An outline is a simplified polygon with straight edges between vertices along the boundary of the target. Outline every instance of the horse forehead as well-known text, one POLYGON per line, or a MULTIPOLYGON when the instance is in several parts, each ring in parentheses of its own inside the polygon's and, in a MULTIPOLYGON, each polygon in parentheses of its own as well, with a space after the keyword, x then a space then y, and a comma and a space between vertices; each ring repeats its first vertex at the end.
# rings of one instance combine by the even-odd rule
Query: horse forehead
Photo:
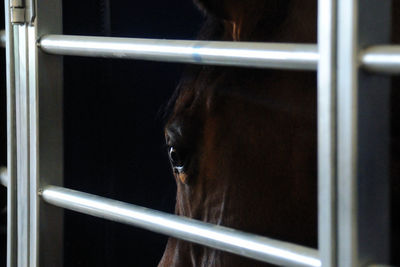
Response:
POLYGON ((180 92, 178 97, 175 103, 174 110, 170 119, 170 123, 174 120, 181 120, 182 118, 199 117, 203 115, 209 111, 215 103, 215 95, 213 92, 214 88, 210 87, 204 89, 199 86, 195 86, 189 89, 185 89, 180 92))

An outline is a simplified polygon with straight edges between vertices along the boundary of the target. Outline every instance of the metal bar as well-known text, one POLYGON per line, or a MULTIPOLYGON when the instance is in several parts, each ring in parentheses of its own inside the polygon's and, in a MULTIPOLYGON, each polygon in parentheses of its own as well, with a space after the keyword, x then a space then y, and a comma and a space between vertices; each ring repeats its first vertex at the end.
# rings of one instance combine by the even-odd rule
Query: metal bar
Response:
MULTIPOLYGON (((139 207, 129 204, 124 203, 95 196, 59 187, 50 186, 46 188, 42 193, 44 199, 50 203, 55 205, 91 215, 112 220, 129 224, 140 227, 139 223, 133 222, 127 222, 118 218, 115 218, 115 214, 111 214, 111 217, 108 217, 109 214, 104 215, 107 211, 103 210, 101 214, 97 213, 87 212, 86 209, 90 206, 85 206, 85 208, 80 207, 76 208, 75 206, 72 208, 66 207, 72 203, 66 204, 57 204, 61 200, 67 198, 69 199, 71 194, 70 193, 71 191, 75 194, 78 193, 80 197, 85 197, 86 200, 88 195, 92 198, 97 202, 96 207, 100 205, 103 199, 109 205, 113 206, 116 210, 120 207, 113 204, 115 203, 124 205, 123 209, 127 209, 130 211, 133 207, 134 210, 145 211, 151 215, 149 216, 166 217, 172 217, 175 221, 177 217, 183 219, 176 216, 144 208, 139 207), (60 197, 59 194, 56 199, 52 196, 48 196, 52 194, 60 192, 65 195, 60 197)), ((7 169, 4 167, 0 167, 0 180, 3 185, 7 187, 7 169)), ((267 239, 274 242, 271 242, 272 246, 273 243, 278 244, 285 246, 287 243, 282 242, 269 239, 267 239)), ((291 245, 296 252, 299 253, 299 249, 295 247, 300 247, 300 249, 304 249, 304 247, 297 246, 295 245, 291 245)), ((314 250, 312 256, 312 257, 317 258, 318 256, 318 252, 314 250)), ((199 223, 200 222, 196 221, 184 218, 183 220, 189 220, 193 222, 199 223)), ((212 225, 205 223, 201 223, 207 227, 212 225)), ((159 232, 169 234, 166 230, 165 232, 161 231, 159 232)), ((311 249, 305 248, 307 252, 311 249)), ((142 222, 140 223, 144 224, 147 222, 142 222)), ((219 227, 219 228, 227 229, 223 227, 219 227)), ((81 204, 84 202, 78 202, 81 204)), ((235 231, 239 233, 241 232, 235 231)), ((122 213, 126 214, 125 212, 122 213)))
POLYGON ((6 35, 5 30, 0 30, 0 47, 5 47, 6 45, 6 35))
POLYGON ((364 50, 361 54, 360 60, 362 64, 365 69, 372 72, 392 74, 400 74, 400 46, 396 45, 383 45, 379 46, 372 46, 364 50))
POLYGON ((37 246, 39 239, 37 228, 37 223, 39 215, 38 212, 38 195, 37 197, 38 186, 37 182, 38 156, 37 150, 38 144, 37 133, 38 135, 38 128, 37 110, 39 101, 37 97, 37 64, 36 60, 37 56, 36 39, 36 28, 29 26, 27 29, 27 48, 28 52, 27 61, 29 68, 27 75, 27 85, 29 89, 29 98, 26 104, 26 109, 28 110, 29 118, 26 126, 29 130, 29 151, 28 149, 29 157, 29 198, 28 202, 29 214, 29 260, 30 266, 34 267, 38 266, 37 251, 37 246))
POLYGON ((336 0, 319 0, 318 5, 318 49, 320 56, 318 67, 318 168, 318 226, 319 249, 322 266, 327 267, 332 267, 336 266, 336 167, 336 77, 336 58, 337 52, 336 39, 336 9, 337 5, 336 0))
POLYGON ((16 88, 16 128, 17 136, 16 140, 17 144, 17 192, 18 242, 18 266, 21 267, 29 266, 29 256, 30 250, 29 246, 30 222, 29 218, 30 214, 30 206, 29 202, 30 198, 30 178, 29 171, 30 165, 29 150, 29 130, 28 123, 30 118, 28 103, 29 99, 28 74, 29 70, 27 40, 27 27, 23 25, 14 27, 16 32, 15 37, 16 42, 15 53, 16 62, 15 66, 16 88))
POLYGON ((115 221, 135 226, 149 230, 215 248, 262 261, 279 265, 302 266, 320 266, 321 264, 316 250, 251 234, 227 228, 198 221, 137 206, 65 188, 53 186, 48 186, 43 191, 41 195, 45 201, 56 206, 76 211, 82 213, 115 221))
POLYGON ((45 203, 38 196, 39 189, 48 184, 61 186, 63 182, 63 63, 62 57, 51 56, 42 52, 37 46, 37 38, 46 34, 62 34, 62 0, 42 0, 36 1, 36 13, 37 19, 29 26, 31 33, 29 41, 30 55, 29 61, 31 70, 29 74, 30 87, 32 92, 29 104, 30 114, 30 154, 31 166, 30 170, 31 180, 31 241, 30 245, 31 251, 31 266, 63 266, 63 211, 45 203))
POLYGON ((17 228, 17 162, 16 139, 16 121, 15 98, 15 69, 14 34, 13 27, 11 23, 10 1, 4 1, 5 13, 5 31, 6 63, 7 103, 7 171, 8 175, 7 188, 7 267, 13 267, 17 266, 17 241, 18 237, 17 228))
POLYGON ((389 95, 390 89, 388 77, 369 75, 359 69, 360 48, 381 43, 388 43, 390 34, 390 9, 391 1, 371 0, 338 0, 338 62, 337 66, 338 84, 338 121, 337 147, 338 151, 338 174, 337 197, 338 235, 337 239, 338 255, 337 265, 342 267, 363 266, 375 262, 388 263, 389 219, 388 185, 389 177, 388 169, 389 155, 389 95))
POLYGON ((307 44, 260 43, 235 42, 198 41, 176 40, 168 40, 125 38, 101 37, 57 35, 49 35, 41 37, 39 45, 44 52, 62 55, 96 57, 119 58, 147 60, 219 65, 240 66, 266 68, 316 70, 319 56, 315 45, 307 44))
POLYGON ((357 158, 357 114, 354 114, 357 107, 358 81, 358 67, 356 63, 358 44, 357 38, 358 28, 358 9, 357 2, 353 0, 339 0, 338 17, 338 106, 338 212, 338 261, 339 265, 344 267, 359 266, 358 259, 358 242, 357 215, 357 209, 356 200, 358 196, 356 188, 357 180, 356 162, 357 158))
MULTIPOLYGON (((7 46, 12 45, 13 53, 9 55, 11 64, 6 67, 10 73, 10 88, 15 88, 15 93, 9 93, 8 102, 12 110, 8 113, 14 116, 7 119, 10 124, 9 130, 17 137, 8 139, 9 144, 16 152, 17 160, 11 160, 16 166, 16 177, 14 182, 11 174, 8 183, 9 190, 13 190, 17 200, 13 210, 16 214, 13 222, 8 224, 13 230, 8 231, 13 235, 13 248, 10 252, 9 267, 19 266, 24 267, 49 266, 62 266, 63 254, 62 244, 63 228, 63 211, 40 202, 37 191, 45 184, 61 185, 63 176, 62 105, 62 58, 47 55, 41 52, 37 46, 37 37, 50 33, 58 33, 62 32, 61 0, 42 0, 37 6, 37 13, 41 15, 39 23, 15 25, 9 41, 7 39, 7 46)), ((8 166, 9 170, 13 170, 14 166, 8 166)))
MULTIPOLYGON (((199 64, 221 65, 266 68, 305 70, 316 70, 319 59, 317 45, 301 44, 230 42, 173 40, 140 39, 134 38, 95 37, 87 36, 48 35, 41 38, 39 45, 44 52, 52 54, 76 56, 119 58, 158 61, 181 62, 199 64)), ((366 48, 360 55, 360 63, 366 70, 379 73, 400 74, 400 46, 392 45, 383 45, 366 48)), ((331 15, 324 11, 322 18, 326 26, 331 15)), ((321 43, 331 39, 320 39, 321 43)), ((325 1, 321 1, 320 6, 324 6, 325 1)))

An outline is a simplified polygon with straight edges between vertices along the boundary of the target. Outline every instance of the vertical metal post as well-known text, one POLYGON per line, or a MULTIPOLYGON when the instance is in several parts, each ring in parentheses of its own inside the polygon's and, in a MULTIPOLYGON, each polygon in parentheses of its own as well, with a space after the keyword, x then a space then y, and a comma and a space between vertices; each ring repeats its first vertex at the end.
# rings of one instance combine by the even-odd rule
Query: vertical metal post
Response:
POLYGON ((319 249, 322 266, 331 267, 336 266, 336 172, 336 69, 336 34, 336 0, 318 0, 318 49, 320 58, 318 66, 318 223, 319 249))
MULTIPOLYGON (((41 36, 48 34, 62 34, 62 0, 41 0, 36 2, 36 40, 30 44, 35 48, 36 62, 36 69, 35 74, 37 90, 36 92, 37 102, 35 107, 31 102, 31 109, 34 113, 37 121, 35 132, 36 143, 35 152, 37 156, 36 168, 35 172, 37 176, 33 181, 36 185, 37 190, 41 189, 50 184, 56 184, 61 186, 63 182, 63 68, 63 60, 61 56, 55 56, 46 54, 38 50, 37 41, 41 36)), ((39 258, 39 266, 63 266, 63 210, 46 203, 36 194, 35 199, 40 217, 36 219, 35 229, 38 231, 39 241, 37 245, 39 258)), ((30 79, 34 83, 34 77, 30 79)))
POLYGON ((16 102, 16 128, 17 136, 16 140, 17 146, 17 214, 18 222, 17 226, 18 236, 18 242, 17 246, 18 252, 17 260, 20 267, 29 266, 29 255, 30 251, 29 246, 29 234, 30 230, 29 211, 29 186, 30 182, 29 171, 29 127, 28 123, 29 117, 28 102, 29 96, 28 79, 27 75, 29 70, 29 66, 27 60, 28 53, 27 48, 27 37, 26 26, 17 26, 14 28, 15 38, 15 63, 16 93, 15 104, 16 102))
POLYGON ((389 78, 366 73, 359 69, 359 50, 367 45, 389 42, 390 24, 390 9, 391 1, 371 0, 338 0, 338 62, 337 66, 338 84, 338 97, 337 101, 338 109, 338 174, 337 197, 338 235, 337 239, 338 255, 338 266, 361 266, 375 262, 388 263, 389 239, 389 217, 388 187, 389 175, 388 168, 389 150, 389 78))
POLYGON ((17 190, 16 169, 17 171, 16 148, 16 135, 15 90, 14 56, 14 39, 13 28, 11 24, 10 4, 9 1, 5 0, 5 23, 6 45, 6 65, 7 87, 7 164, 8 176, 7 199, 7 266, 12 267, 17 266, 17 190))
MULTIPOLYGON (((42 187, 48 184, 55 184, 62 185, 63 177, 62 106, 62 58, 46 55, 39 51, 37 44, 38 37, 47 34, 62 34, 62 15, 61 0, 40 0, 36 5, 30 5, 37 8, 32 14, 37 14, 39 18, 35 20, 30 20, 13 26, 13 32, 12 36, 14 53, 9 53, 9 59, 12 64, 8 64, 10 89, 15 83, 15 94, 9 93, 10 116, 14 114, 12 109, 15 103, 15 116, 8 119, 10 132, 14 129, 11 125, 15 124, 14 138, 9 138, 9 147, 16 147, 16 160, 8 162, 16 162, 16 182, 9 184, 9 190, 16 190, 17 205, 11 211, 12 215, 16 211, 17 221, 14 217, 14 223, 9 223, 10 244, 15 248, 9 251, 8 267, 21 266, 62 266, 63 215, 62 211, 46 204, 39 199, 38 195, 42 187), (17 225, 17 229, 12 229, 13 225, 17 225)), ((11 172, 10 181, 13 181, 11 172)))

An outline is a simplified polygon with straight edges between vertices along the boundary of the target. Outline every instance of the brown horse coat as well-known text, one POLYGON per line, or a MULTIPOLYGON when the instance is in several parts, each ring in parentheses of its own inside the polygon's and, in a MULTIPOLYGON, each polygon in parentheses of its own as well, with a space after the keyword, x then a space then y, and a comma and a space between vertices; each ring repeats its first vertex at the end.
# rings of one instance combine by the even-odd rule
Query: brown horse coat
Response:
MULTIPOLYGON (((174 101, 175 105, 165 128, 166 139, 177 185, 176 214, 249 232, 313 247, 317 247, 317 178, 316 73, 201 66, 190 66, 185 74, 178 88, 174 101)), ((289 0, 256 0, 252 1, 232 0, 194 0, 208 16, 199 38, 211 40, 316 43, 317 1, 289 0)), ((261 266, 265 264, 187 242, 170 238, 159 266, 261 266)))

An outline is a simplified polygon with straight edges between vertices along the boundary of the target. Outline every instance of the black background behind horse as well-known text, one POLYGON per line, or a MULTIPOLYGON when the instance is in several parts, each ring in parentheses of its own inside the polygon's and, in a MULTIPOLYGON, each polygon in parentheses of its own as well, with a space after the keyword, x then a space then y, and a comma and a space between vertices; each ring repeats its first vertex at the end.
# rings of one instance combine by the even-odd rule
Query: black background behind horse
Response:
MULTIPOLYGON (((175 194, 175 182, 170 171, 170 167, 164 144, 163 125, 164 109, 181 76, 182 65, 176 64, 89 58, 64 57, 64 142, 65 186, 71 188, 88 192, 172 213, 174 208, 175 194)), ((189 1, 172 0, 166 1, 89 0, 83 1, 69 0, 63 2, 63 12, 64 34, 154 38, 194 39, 201 23, 201 15, 189 1)), ((156 266, 161 257, 165 247, 167 237, 136 228, 66 211, 65 216, 65 245, 64 250, 65 266, 156 266)), ((0 165, 6 165, 5 64, 4 49, 0 49, 0 94, 1 98, 0 135, 0 165)), ((6 212, 1 210, 0 245, 0 266, 5 266, 6 226, 6 212)), ((0 209, 6 206, 6 189, 0 186, 0 209)), ((4 9, 2 0, 0 7, 0 29, 4 29, 4 9)))
MULTIPOLYGON (((114 60, 71 58, 65 58, 65 86, 64 91, 65 111, 65 186, 156 209, 173 212, 175 188, 164 146, 163 125, 163 108, 179 80, 182 66, 175 64, 114 60)), ((64 1, 64 34, 95 35, 154 38, 193 38, 200 25, 200 14, 195 10, 190 1, 93 1, 64 1)), ((165 246, 166 237, 135 228, 69 212, 66 212, 65 224, 65 266, 155 266, 160 259, 165 246)))

